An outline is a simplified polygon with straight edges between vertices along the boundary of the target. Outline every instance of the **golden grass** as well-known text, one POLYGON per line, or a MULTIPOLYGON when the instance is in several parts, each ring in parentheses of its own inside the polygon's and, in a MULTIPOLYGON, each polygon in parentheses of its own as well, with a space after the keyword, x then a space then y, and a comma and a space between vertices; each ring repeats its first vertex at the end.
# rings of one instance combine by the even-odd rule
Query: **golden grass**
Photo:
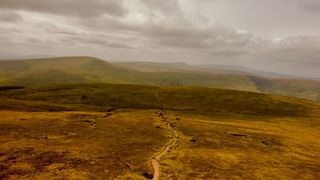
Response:
POLYGON ((166 129, 156 128, 159 123, 154 111, 126 111, 116 112, 112 114, 92 112, 24 112, 0 111, 0 179, 19 179, 23 178, 32 179, 53 179, 57 178, 64 179, 100 179, 134 177, 143 178, 142 174, 146 172, 150 173, 149 158, 168 141, 166 129))
POLYGON ((151 174, 150 159, 156 154, 171 140, 171 133, 162 126, 156 112, 160 107, 154 95, 157 91, 164 108, 165 113, 179 137, 176 148, 161 159, 161 179, 320 179, 320 156, 319 152, 320 146, 320 118, 319 104, 314 102, 300 99, 236 91, 190 87, 154 87, 126 85, 91 84, 93 85, 73 85, 20 90, 1 93, 0 106, 0 179, 143 179, 143 173, 151 174))
POLYGON ((207 179, 211 178, 216 179, 318 179, 320 176, 320 153, 319 155, 320 144, 319 137, 320 123, 318 118, 233 118, 219 118, 193 115, 187 115, 175 112, 171 112, 169 117, 174 123, 176 130, 181 132, 179 146, 176 150, 175 154, 163 161, 163 178, 184 179, 207 179), (181 120, 175 120, 177 116, 181 120))
MULTIPOLYGON (((133 109, 114 112, 34 112, 0 111, 0 179, 52 179, 56 178, 79 179, 143 179, 142 173, 151 173, 150 158, 170 141, 170 133, 161 126, 155 110, 140 110, 133 109)), ((174 110, 166 113, 174 128, 179 134, 177 148, 164 157, 161 163, 161 179, 317 179, 320 175, 320 151, 320 123, 317 117, 304 118, 300 117, 251 117, 247 116, 234 118, 186 114, 174 110)))

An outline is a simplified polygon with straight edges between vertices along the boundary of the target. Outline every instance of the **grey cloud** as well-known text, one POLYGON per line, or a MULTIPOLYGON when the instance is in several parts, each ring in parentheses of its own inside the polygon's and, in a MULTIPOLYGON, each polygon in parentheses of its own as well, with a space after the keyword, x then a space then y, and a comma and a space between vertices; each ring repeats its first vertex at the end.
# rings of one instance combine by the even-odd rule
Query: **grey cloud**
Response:
POLYGON ((320 13, 320 1, 318 0, 300 0, 300 3, 305 10, 309 12, 318 13, 320 13))
MULTIPOLYGON (((136 47, 142 47, 147 48, 152 47, 160 49, 176 48, 180 48, 192 50, 197 50, 220 53, 221 52, 228 54, 237 54, 244 51, 244 49, 250 41, 250 36, 242 34, 238 34, 235 30, 221 26, 210 26, 199 27, 192 22, 188 22, 187 16, 180 6, 177 0, 171 0, 166 3, 156 0, 139 0, 142 4, 160 13, 165 17, 172 20, 165 21, 158 17, 149 17, 144 21, 140 23, 134 23, 126 21, 120 18, 113 18, 105 15, 86 18, 76 18, 79 24, 75 24, 73 28, 71 27, 67 28, 63 26, 57 25, 50 21, 44 22, 37 22, 33 24, 34 28, 43 33, 47 33, 46 41, 59 42, 64 43, 69 37, 71 41, 77 40, 77 43, 86 43, 102 45, 129 48, 136 47), (106 37, 111 38, 107 41, 96 38, 97 33, 105 34, 106 37), (81 34, 73 29, 86 29, 88 34, 81 34), (131 40, 126 42, 120 39, 124 37, 131 40), (90 38, 82 38, 85 36, 93 36, 90 38), (172 17, 173 11, 177 16, 172 17), (236 50, 237 46, 242 50, 236 50), (61 40, 59 36, 62 36, 61 40)), ((1 7, 12 8, 22 8, 32 10, 46 11, 46 8, 51 7, 49 12, 64 11, 69 10, 59 7, 76 2, 72 0, 63 2, 63 1, 39 3, 34 0, 26 0, 30 3, 18 3, 14 0, 9 1, 5 0, 1 7)), ((81 10, 83 6, 84 1, 77 1, 79 3, 75 9, 81 10)), ((31 39, 35 42, 33 35, 24 39, 31 39)), ((146 12, 138 12, 148 14, 149 10, 146 12)), ((85 14, 86 11, 78 11, 85 14)), ((19 34, 23 36, 24 31, 19 34)), ((93 1, 89 4, 95 4, 93 1)), ((95 6, 100 5, 97 2, 95 6)))
POLYGON ((197 27, 193 27, 188 29, 165 29, 162 27, 148 29, 147 31, 142 31, 146 34, 157 43, 165 47, 169 47, 182 48, 202 50, 208 51, 212 53, 215 52, 226 52, 229 50, 230 52, 225 54, 236 54, 235 52, 240 52, 238 49, 244 50, 244 47, 247 47, 253 39, 251 39, 251 36, 246 34, 238 33, 234 30, 230 28, 219 26, 212 27, 208 27, 203 29, 198 29, 197 27))
POLYGON ((65 36, 61 38, 61 42, 62 41, 71 45, 79 44, 82 45, 91 45, 103 47, 107 47, 125 49, 130 49, 133 47, 125 41, 118 41, 120 40, 113 38, 115 37, 109 37, 102 35, 93 35, 91 36, 65 36))
POLYGON ((182 11, 181 7, 178 0, 168 0, 164 3, 163 1, 159 0, 141 0, 139 1, 151 10, 151 12, 154 11, 159 12, 164 14, 168 14, 169 13, 170 15, 177 14, 181 13, 182 11))
POLYGON ((0 22, 12 22, 19 21, 23 20, 23 17, 19 15, 19 14, 12 11, 0 11, 0 22))
MULTIPOLYGON (((23 52, 41 51, 59 56, 63 49, 64 55, 68 54, 68 50, 72 48, 72 52, 86 53, 103 57, 121 57, 121 60, 143 60, 188 61, 194 63, 220 63, 228 64, 256 66, 261 65, 260 69, 268 67, 271 72, 273 68, 278 71, 290 69, 290 73, 299 72, 299 67, 304 67, 304 73, 308 74, 308 68, 320 68, 320 40, 319 35, 293 36, 295 37, 275 36, 282 40, 275 41, 268 37, 260 38, 255 35, 258 31, 250 33, 250 28, 237 24, 233 27, 231 23, 226 25, 214 21, 214 14, 198 13, 195 9, 183 3, 200 3, 206 1, 180 0, 100 0, 58 0, 54 1, 44 0, 26 0, 22 1, 14 0, 0 0, 0 47, 10 50, 5 44, 12 44, 11 52, 23 49, 27 49, 23 52), (207 16, 203 22, 202 15, 207 16)), ((269 31, 268 27, 273 25, 287 36, 287 30, 281 24, 285 23, 290 17, 282 18, 295 11, 290 23, 297 26, 288 26, 304 35, 309 29, 317 30, 317 26, 313 23, 308 24, 306 20, 316 17, 315 13, 301 13, 301 7, 310 12, 317 12, 319 5, 318 0, 301 0, 293 7, 289 7, 284 13, 279 13, 272 17, 279 17, 279 23, 256 23, 260 20, 259 11, 265 7, 261 7, 249 13, 243 13, 249 8, 241 9, 242 2, 246 5, 251 4, 252 8, 260 4, 254 0, 237 1, 239 12, 233 15, 235 20, 230 22, 247 19, 267 30, 261 31, 269 31), (301 20, 306 23, 303 27, 298 25, 301 20), (298 18, 301 14, 305 17, 302 20, 298 18), (234 16, 245 15, 239 19, 234 16), (306 27, 306 31, 301 30, 306 27)), ((286 2, 290 0, 267 0, 261 3, 265 5, 272 4, 264 13, 277 7, 277 1, 286 2)), ((214 6, 218 1, 223 9, 224 0, 215 0, 214 6)), ((227 4, 228 6, 237 0, 229 0, 227 4)), ((263 16, 263 20, 271 17, 263 16)), ((271 21, 278 22, 276 18, 271 21)), ((219 9, 214 9, 219 13, 219 9)))
MULTIPOLYGON (((218 53, 232 55, 242 53, 249 51, 248 46, 254 41, 251 35, 247 33, 237 33, 237 31, 232 28, 221 25, 213 26, 199 26, 187 20, 188 16, 183 12, 181 11, 179 16, 170 16, 173 14, 167 13, 177 9, 181 9, 179 3, 174 0, 170 1, 175 8, 171 9, 162 1, 154 1, 140 0, 143 4, 159 11, 167 19, 163 21, 163 17, 151 16, 145 17, 144 21, 137 23, 128 22, 122 19, 105 16, 87 19, 82 19, 79 23, 87 28, 89 28, 93 31, 109 34, 116 34, 120 37, 138 37, 133 41, 128 41, 131 43, 138 44, 136 47, 163 49, 173 48, 195 50, 207 51, 211 53, 218 53), (240 50, 235 49, 239 47, 240 50)), ((149 13, 147 9, 147 12, 137 12, 140 13, 149 13)))
POLYGON ((316 64, 320 66, 320 54, 317 52, 320 52, 320 36, 318 35, 310 35, 308 36, 304 36, 290 37, 274 43, 270 45, 270 47, 266 50, 261 52, 261 54, 274 60, 287 62, 289 63, 293 62, 297 62, 303 64, 307 62, 316 64))
POLYGON ((0 4, 0 8, 4 9, 19 10, 23 10, 40 12, 45 13, 50 13, 62 15, 71 15, 83 17, 89 16, 98 16, 102 14, 108 14, 114 16, 124 16, 127 11, 124 7, 121 0, 89 0, 91 1, 85 0, 48 0, 24 0, 23 2, 19 0, 1 0, 0 4))

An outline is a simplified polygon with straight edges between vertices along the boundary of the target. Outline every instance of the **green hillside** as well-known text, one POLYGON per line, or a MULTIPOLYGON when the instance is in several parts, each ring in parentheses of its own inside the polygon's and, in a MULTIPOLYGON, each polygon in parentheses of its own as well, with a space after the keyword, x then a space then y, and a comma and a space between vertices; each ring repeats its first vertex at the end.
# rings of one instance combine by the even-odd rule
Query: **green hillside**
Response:
POLYGON ((318 108, 318 104, 311 101, 293 98, 279 96, 275 96, 249 92, 206 88, 194 87, 163 87, 136 85, 96 84, 80 84, 78 85, 63 85, 44 88, 30 88, 17 90, 3 91, 0 94, 2 97, 14 99, 27 100, 33 100, 47 102, 52 102, 58 104, 83 104, 103 107, 106 109, 129 108, 152 109, 159 109, 160 107, 155 96, 157 95, 162 102, 164 109, 184 111, 191 113, 216 114, 249 114, 254 115, 299 116, 301 115, 306 116, 314 108, 318 108))
POLYGON ((216 72, 203 71, 183 63, 141 63, 137 62, 127 63, 109 63, 103 60, 91 57, 61 57, 58 58, 0 61, 0 86, 25 86, 29 87, 38 86, 44 86, 58 84, 93 83, 131 84, 150 85, 188 86, 197 86, 256 92, 297 97, 302 98, 319 101, 320 99, 320 82, 316 81, 289 79, 277 79, 258 77, 243 73, 238 74, 228 71, 224 73, 220 71, 216 72))
POLYGON ((88 57, 66 57, 62 58, 37 59, 33 60, 0 61, 0 85, 13 85, 36 86, 50 85, 55 84, 78 83, 105 83, 138 84, 167 85, 174 85, 201 86, 223 88, 239 90, 257 91, 255 86, 248 77, 241 75, 216 74, 200 72, 177 72, 173 71, 159 72, 143 72, 122 67, 96 58, 88 57))
POLYGON ((147 72, 169 72, 167 71, 179 72, 188 70, 195 71, 194 68, 194 67, 187 65, 189 64, 183 63, 164 63, 146 62, 114 62, 114 64, 130 69, 133 69, 138 71, 147 72))
POLYGON ((285 79, 268 79, 257 77, 250 77, 251 80, 255 83, 257 88, 263 93, 276 94, 290 96, 303 98, 318 101, 320 101, 320 82, 318 81, 307 80, 285 79))
POLYGON ((90 57, 66 57, 64 58, 36 59, 32 60, 3 61, 0 61, 0 68, 1 84, 18 85, 24 85, 28 86, 33 85, 42 85, 66 83, 74 83, 97 82, 104 82, 127 83, 135 81, 132 75, 139 76, 136 72, 121 68, 115 66, 102 60, 90 57))

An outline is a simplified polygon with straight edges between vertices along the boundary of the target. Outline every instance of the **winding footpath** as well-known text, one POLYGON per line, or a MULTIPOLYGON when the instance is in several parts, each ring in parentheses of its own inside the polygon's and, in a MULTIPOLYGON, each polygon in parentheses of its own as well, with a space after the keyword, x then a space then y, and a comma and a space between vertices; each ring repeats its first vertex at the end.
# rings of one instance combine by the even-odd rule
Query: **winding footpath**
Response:
MULTIPOLYGON (((162 151, 158 152, 157 154, 152 157, 151 162, 153 170, 153 180, 158 180, 160 176, 160 163, 161 159, 169 153, 175 148, 179 137, 177 131, 175 131, 172 127, 170 122, 168 122, 166 117, 164 116, 162 116, 162 122, 164 122, 168 130, 172 132, 172 138, 171 142, 164 147, 162 151)), ((155 96, 162 109, 162 105, 158 97, 158 93, 156 93, 155 96)))

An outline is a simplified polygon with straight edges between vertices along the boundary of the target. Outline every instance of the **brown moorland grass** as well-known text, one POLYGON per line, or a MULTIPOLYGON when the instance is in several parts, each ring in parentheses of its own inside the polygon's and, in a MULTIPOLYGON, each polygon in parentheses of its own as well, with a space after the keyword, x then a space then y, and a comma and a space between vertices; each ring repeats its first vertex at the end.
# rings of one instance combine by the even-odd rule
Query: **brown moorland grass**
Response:
POLYGON ((156 116, 154 111, 147 111, 131 110, 129 111, 121 111, 109 113, 91 112, 26 112, 0 111, 0 179, 107 179, 131 177, 135 179, 143 179, 142 173, 152 173, 149 166, 149 158, 168 141, 166 129, 156 128, 160 123, 156 116))
MULTIPOLYGON (((152 173, 150 167, 150 158, 170 141, 170 133, 162 127, 155 110, 133 110, 120 110, 116 112, 85 112, 81 111, 61 112, 34 112, 0 111, 0 175, 1 179, 52 179, 56 178, 79 179, 111 179, 115 178, 122 179, 128 178, 137 179, 143 179, 143 173, 152 173)), ((318 117, 250 117, 210 116, 187 114, 176 111, 166 111, 166 115, 179 135, 176 149, 161 159, 161 179, 317 179, 320 175, 319 151, 320 146, 319 137, 320 123, 318 117)))
POLYGON ((143 173, 151 174, 150 158, 159 152, 172 138, 170 133, 161 124, 157 114, 158 104, 154 96, 156 91, 164 107, 166 116, 179 136, 176 148, 161 159, 160 175, 162 179, 319 179, 320 165, 319 156, 320 143, 319 139, 320 121, 319 105, 313 102, 300 99, 236 91, 189 87, 151 87, 127 85, 90 84, 92 85, 73 85, 8 91, 1 92, 0 107, 0 179, 73 179, 143 179, 143 173))
POLYGON ((162 161, 162 178, 166 179, 170 178, 175 179, 316 179, 320 178, 320 153, 319 155, 320 143, 319 138, 320 122, 318 117, 311 118, 285 117, 287 118, 257 117, 246 117, 238 118, 191 115, 191 114, 186 115, 179 112, 170 112, 168 115, 176 130, 180 132, 179 145, 175 152, 162 161))

